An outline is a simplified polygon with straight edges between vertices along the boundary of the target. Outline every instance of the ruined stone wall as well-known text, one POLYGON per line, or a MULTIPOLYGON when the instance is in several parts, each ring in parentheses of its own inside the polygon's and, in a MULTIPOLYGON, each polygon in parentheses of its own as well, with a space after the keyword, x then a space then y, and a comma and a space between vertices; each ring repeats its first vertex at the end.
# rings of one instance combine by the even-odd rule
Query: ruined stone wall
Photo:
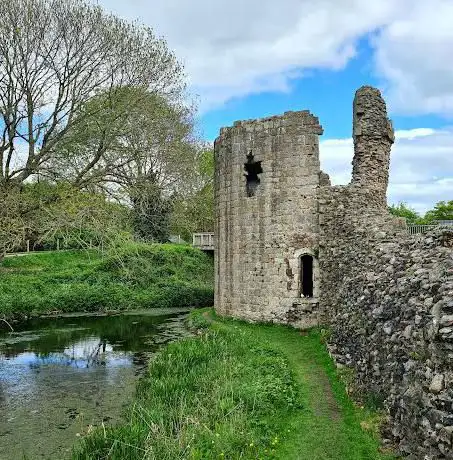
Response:
POLYGON ((387 203, 386 198, 388 183, 391 146, 394 141, 394 134, 391 122, 387 117, 386 105, 378 89, 364 85, 357 91, 353 103, 353 127, 354 153, 352 177, 352 184, 359 185, 375 192, 375 199, 380 199, 381 206, 385 207, 387 203))
POLYGON ((307 111, 286 113, 282 116, 258 120, 236 122, 232 128, 224 128, 215 143, 216 178, 215 183, 216 220, 215 232, 216 236, 215 267, 216 272, 215 301, 216 310, 221 314, 257 321, 273 321, 291 324, 300 327, 308 327, 317 324, 318 316, 319 274, 316 256, 314 265, 315 287, 314 297, 309 299, 300 298, 300 256, 304 254, 318 255, 318 209, 317 192, 320 178, 318 137, 323 131, 317 119, 307 111), (249 162, 257 164, 259 183, 255 183, 250 191, 247 186, 245 165, 249 162))
POLYGON ((389 415, 388 434, 411 459, 452 459, 453 405, 453 231, 445 231, 418 239, 408 235, 397 220, 387 212, 384 197, 388 178, 388 154, 392 137, 382 100, 378 92, 363 88, 355 98, 361 100, 361 114, 368 124, 367 130, 375 134, 367 139, 362 138, 364 130, 354 133, 355 155, 353 164, 355 175, 350 186, 336 187, 323 186, 319 190, 321 299, 323 322, 331 327, 330 351, 338 364, 354 369, 354 387, 358 393, 384 403, 389 415), (366 153, 363 149, 364 140, 367 144, 366 153))
POLYGON ((379 218, 376 213, 365 215, 350 205, 350 190, 328 190, 322 205, 324 222, 320 243, 320 268, 322 275, 322 303, 325 323, 331 326, 330 350, 337 363, 354 369, 354 386, 360 395, 383 402, 390 416, 388 437, 393 439, 402 451, 410 454, 412 459, 428 459, 453 458, 452 444, 453 420, 453 231, 445 231, 418 239, 402 236, 386 217, 379 218))

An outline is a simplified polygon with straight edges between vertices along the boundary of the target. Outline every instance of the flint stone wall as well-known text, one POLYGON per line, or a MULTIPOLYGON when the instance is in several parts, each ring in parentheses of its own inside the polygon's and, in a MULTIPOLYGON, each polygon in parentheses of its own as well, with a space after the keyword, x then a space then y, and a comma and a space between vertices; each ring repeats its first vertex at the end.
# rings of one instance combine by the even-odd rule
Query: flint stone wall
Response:
POLYGON ((325 323, 331 326, 330 350, 337 363, 354 369, 356 391, 383 401, 390 417, 387 436, 397 443, 401 451, 413 459, 452 459, 453 407, 453 231, 446 230, 417 239, 401 234, 396 221, 386 214, 379 215, 378 211, 363 213, 369 198, 366 192, 337 187, 324 191, 320 207, 324 223, 321 227, 320 246, 320 270, 322 274, 322 302, 325 323))
POLYGON ((453 231, 446 231, 418 238, 409 236, 399 220, 389 214, 386 205, 386 197, 390 148, 393 141, 393 132, 386 114, 385 104, 379 92, 373 88, 365 87, 357 91, 354 103, 354 144, 353 177, 350 185, 341 187, 321 187, 319 191, 320 233, 319 239, 320 253, 321 293, 320 302, 323 322, 331 327, 330 350, 337 363, 353 368, 355 377, 354 387, 358 393, 383 402, 389 414, 388 435, 398 445, 400 450, 414 460, 453 459, 452 446, 453 420, 453 231))

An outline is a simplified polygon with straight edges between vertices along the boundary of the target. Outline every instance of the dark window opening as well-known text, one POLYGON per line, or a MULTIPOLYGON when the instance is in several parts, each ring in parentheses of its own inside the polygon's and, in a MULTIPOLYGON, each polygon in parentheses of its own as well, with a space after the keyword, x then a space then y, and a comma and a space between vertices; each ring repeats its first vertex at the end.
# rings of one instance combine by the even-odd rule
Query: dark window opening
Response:
POLYGON ((309 255, 303 255, 301 258, 301 262, 300 266, 301 272, 300 276, 301 282, 301 297, 306 297, 310 298, 313 297, 313 257, 309 255))
POLYGON ((251 150, 247 157, 247 161, 244 165, 246 181, 247 196, 251 197, 255 195, 256 189, 260 182, 259 174, 263 172, 261 165, 261 161, 255 161, 251 150))

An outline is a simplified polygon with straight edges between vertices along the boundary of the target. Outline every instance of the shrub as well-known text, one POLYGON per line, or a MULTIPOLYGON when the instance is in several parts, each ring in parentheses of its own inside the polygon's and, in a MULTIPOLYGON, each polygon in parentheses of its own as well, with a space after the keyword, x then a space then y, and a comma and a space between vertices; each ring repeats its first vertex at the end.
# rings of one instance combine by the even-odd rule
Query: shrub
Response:
POLYGON ((187 246, 131 243, 126 246, 117 248, 104 255, 95 251, 64 251, 39 254, 5 259, 0 267, 0 314, 8 315, 17 312, 80 311, 92 311, 118 309, 161 308, 211 306, 213 302, 213 273, 212 260, 200 251, 187 246))

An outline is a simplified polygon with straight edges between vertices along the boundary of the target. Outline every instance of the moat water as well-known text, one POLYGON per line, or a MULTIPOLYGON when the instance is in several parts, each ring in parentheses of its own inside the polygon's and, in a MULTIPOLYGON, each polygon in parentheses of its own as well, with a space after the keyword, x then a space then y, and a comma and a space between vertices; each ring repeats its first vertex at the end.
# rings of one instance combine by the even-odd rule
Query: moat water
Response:
POLYGON ((138 312, 107 316, 69 315, 56 318, 44 318, 36 319, 14 326, 14 332, 0 331, 0 460, 47 459, 62 459, 70 457, 73 445, 95 426, 113 424, 121 420, 127 406, 132 400, 137 380, 144 371, 149 360, 159 347, 166 343, 189 335, 183 323, 188 311, 151 310, 146 312, 138 312))

